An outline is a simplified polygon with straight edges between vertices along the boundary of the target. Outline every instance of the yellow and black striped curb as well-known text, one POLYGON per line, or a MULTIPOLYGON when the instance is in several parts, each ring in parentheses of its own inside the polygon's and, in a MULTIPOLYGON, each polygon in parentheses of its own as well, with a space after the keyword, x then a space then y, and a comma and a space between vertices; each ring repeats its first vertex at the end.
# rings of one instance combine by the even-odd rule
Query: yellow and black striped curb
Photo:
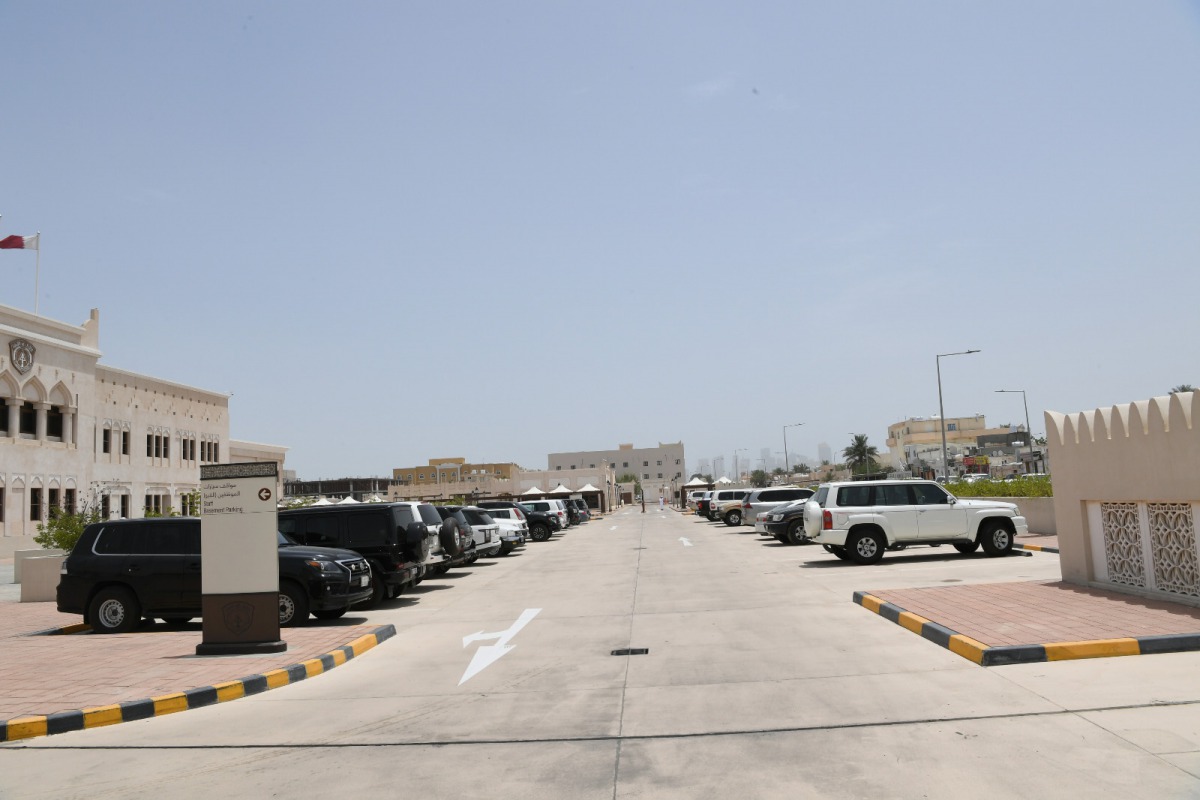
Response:
POLYGON ((51 635, 65 635, 91 631, 91 626, 86 623, 76 623, 74 624, 37 631, 26 635, 34 636, 51 635))
POLYGON ((1014 543, 1013 546, 1016 549, 1031 551, 1039 551, 1058 554, 1060 548, 1030 544, 1014 543))
POLYGON ((854 602, 875 613, 981 666, 990 666, 1119 656, 1183 652, 1200 650, 1200 633, 1177 634, 1082 641, 1019 645, 990 646, 865 592, 854 592, 854 602))
POLYGON ((395 626, 388 624, 377 628, 347 644, 318 657, 267 672, 209 686, 199 687, 182 692, 105 706, 60 712, 44 716, 30 716, 0 721, 0 742, 11 741, 92 728, 155 717, 237 699, 295 683, 319 675, 363 654, 382 642, 396 635, 395 626))

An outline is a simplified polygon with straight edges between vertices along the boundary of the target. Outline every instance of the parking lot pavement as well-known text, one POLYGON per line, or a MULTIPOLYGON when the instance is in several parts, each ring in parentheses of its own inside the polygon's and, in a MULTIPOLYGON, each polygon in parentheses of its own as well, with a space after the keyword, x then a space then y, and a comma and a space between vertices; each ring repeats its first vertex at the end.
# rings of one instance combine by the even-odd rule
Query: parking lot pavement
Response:
POLYGON ((865 568, 840 561, 817 547, 792 547, 678 513, 639 508, 440 578, 362 615, 369 625, 394 624, 398 641, 316 680, 186 714, 0 745, 0 796, 118 798, 292 795, 311 791, 314 774, 349 794, 395 794, 498 798, 897 797, 961 798, 964 791, 1005 798, 1059 796, 1084 786, 1092 798, 1200 797, 1200 653, 979 667, 854 604, 853 592, 1055 580, 1059 559, 1042 554, 995 558, 922 548, 888 554, 882 563, 865 568), (486 669, 470 669, 489 647, 486 669), (625 648, 645 649, 644 655, 612 655, 625 648))

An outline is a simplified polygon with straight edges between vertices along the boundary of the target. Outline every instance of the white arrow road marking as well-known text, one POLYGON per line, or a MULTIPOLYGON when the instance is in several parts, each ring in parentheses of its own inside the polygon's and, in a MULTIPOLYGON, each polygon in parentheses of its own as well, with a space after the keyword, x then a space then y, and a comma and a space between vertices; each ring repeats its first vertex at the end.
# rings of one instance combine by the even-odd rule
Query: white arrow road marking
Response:
POLYGON ((470 663, 457 685, 461 685, 514 649, 516 645, 508 645, 509 641, 524 627, 540 613, 541 609, 526 609, 508 629, 493 633, 485 633, 481 631, 463 638, 463 648, 476 641, 496 640, 495 644, 478 647, 470 663))
POLYGON ((616 530, 618 526, 614 525, 610 527, 610 531, 612 530, 616 530))
POLYGON ((685 537, 680 537, 678 541, 681 541, 685 547, 692 547, 693 545, 690 540, 685 537))

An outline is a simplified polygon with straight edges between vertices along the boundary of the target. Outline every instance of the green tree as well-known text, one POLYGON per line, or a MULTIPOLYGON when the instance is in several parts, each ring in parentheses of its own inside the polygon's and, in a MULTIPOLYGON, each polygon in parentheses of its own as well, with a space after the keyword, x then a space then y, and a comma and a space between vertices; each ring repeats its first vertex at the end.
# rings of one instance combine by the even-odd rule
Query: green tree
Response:
POLYGON ((1191 392, 1195 391, 1195 387, 1190 384, 1185 383, 1177 386, 1171 389, 1171 393, 1191 392))
POLYGON ((97 503, 84 507, 79 513, 69 513, 55 506, 50 508, 47 521, 38 524, 34 540, 40 547, 48 549, 58 549, 70 553, 87 525, 103 521, 101 509, 97 503))
POLYGON ((618 477, 618 483, 634 483, 635 496, 642 494, 642 486, 640 481, 634 473, 625 473, 618 477))
POLYGON ((800 463, 795 469, 796 472, 803 474, 807 474, 812 471, 811 467, 806 463, 800 463))
POLYGON ((756 469, 750 475, 750 481, 751 485, 757 488, 765 487, 770 485, 770 477, 767 472, 761 469, 756 469))
POLYGON ((785 471, 783 467, 777 467, 771 472, 775 476, 781 476, 785 475, 785 471))
POLYGON ((864 434, 855 434, 851 444, 841 452, 852 472, 870 473, 879 469, 875 458, 878 454, 877 448, 868 444, 868 437, 864 434))

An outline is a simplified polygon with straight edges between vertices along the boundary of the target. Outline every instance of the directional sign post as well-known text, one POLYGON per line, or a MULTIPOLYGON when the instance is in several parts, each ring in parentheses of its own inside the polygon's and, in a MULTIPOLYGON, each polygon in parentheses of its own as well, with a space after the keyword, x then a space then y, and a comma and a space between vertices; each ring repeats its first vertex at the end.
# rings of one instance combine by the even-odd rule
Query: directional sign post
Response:
POLYGON ((478 632, 462 638, 464 649, 473 642, 495 640, 495 644, 479 646, 458 684, 461 685, 514 649, 516 645, 509 645, 508 642, 524 627, 540 613, 541 609, 526 609, 508 629, 493 633, 478 632))

